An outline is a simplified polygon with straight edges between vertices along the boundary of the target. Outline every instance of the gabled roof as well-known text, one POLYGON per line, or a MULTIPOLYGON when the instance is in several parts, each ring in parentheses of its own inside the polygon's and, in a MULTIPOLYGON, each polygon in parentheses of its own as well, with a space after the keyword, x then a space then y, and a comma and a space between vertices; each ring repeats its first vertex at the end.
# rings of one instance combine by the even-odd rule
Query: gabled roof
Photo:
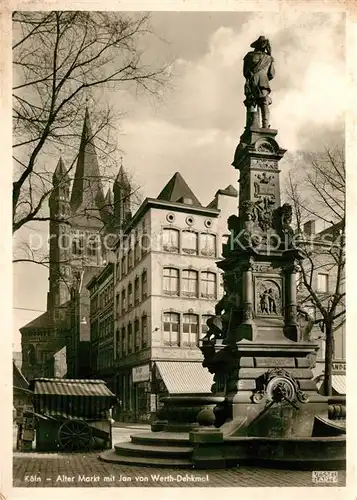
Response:
POLYGON ((16 365, 14 361, 13 362, 13 386, 17 388, 21 388, 28 389, 29 385, 28 381, 27 380, 24 376, 21 371, 16 365))
POLYGON ((215 197, 214 198, 207 206, 209 208, 217 208, 218 206, 218 196, 221 195, 225 196, 238 197, 238 192, 231 184, 226 187, 227 188, 221 189, 220 189, 215 193, 215 197))
POLYGON ((42 314, 29 322, 29 323, 22 327, 21 327, 20 331, 21 331, 28 328, 35 329, 33 328, 40 329, 49 328, 53 325, 52 320, 48 312, 49 311, 47 311, 42 314))
MULTIPOLYGON (((21 333, 24 329, 46 329, 53 328, 55 325, 57 329, 61 327, 61 320, 58 320, 54 325, 50 312, 46 311, 39 316, 29 322, 29 323, 20 328, 21 333)), ((58 309, 67 309, 71 303, 70 299, 59 306, 58 309)))
POLYGON ((177 203, 184 203, 186 199, 192 199, 192 205, 198 206, 202 206, 198 199, 189 187, 179 172, 176 172, 163 189, 160 193, 157 199, 177 203))
POLYGON ((228 196, 236 197, 238 196, 238 192, 236 188, 230 184, 226 188, 218 190, 216 194, 220 194, 228 196))
POLYGON ((88 109, 86 109, 81 140, 76 168, 71 197, 71 207, 74 214, 78 213, 80 218, 85 211, 89 214, 86 223, 90 225, 90 217, 93 216, 93 219, 100 219, 100 212, 96 213, 98 209, 101 210, 104 204, 104 195, 98 161, 95 148, 93 134, 90 122, 88 109))

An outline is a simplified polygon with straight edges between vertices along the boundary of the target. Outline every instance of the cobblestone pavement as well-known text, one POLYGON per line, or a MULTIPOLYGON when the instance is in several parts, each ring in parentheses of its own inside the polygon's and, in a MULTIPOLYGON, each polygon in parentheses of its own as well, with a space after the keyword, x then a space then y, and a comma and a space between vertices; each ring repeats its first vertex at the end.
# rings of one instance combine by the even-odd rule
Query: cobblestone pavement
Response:
MULTIPOLYGON (((312 471, 296 471, 241 467, 222 470, 201 470, 175 469, 131 466, 101 462, 98 458, 98 452, 84 454, 38 453, 34 452, 26 453, 14 452, 13 461, 13 487, 156 487, 263 487, 287 487, 334 486, 340 487, 345 486, 346 476, 344 471, 338 471, 338 483, 322 484, 312 483, 312 471)), ((129 428, 113 428, 113 442, 129 441, 131 435, 144 429, 129 428)))

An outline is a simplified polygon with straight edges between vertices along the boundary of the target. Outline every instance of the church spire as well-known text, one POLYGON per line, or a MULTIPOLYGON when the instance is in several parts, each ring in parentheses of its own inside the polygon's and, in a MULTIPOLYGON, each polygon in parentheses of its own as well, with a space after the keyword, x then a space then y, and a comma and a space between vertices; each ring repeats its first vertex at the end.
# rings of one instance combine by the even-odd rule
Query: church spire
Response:
POLYGON ((104 204, 104 196, 97 156, 94 143, 94 139, 90 120, 88 108, 86 108, 80 145, 71 197, 71 207, 73 213, 86 213, 88 220, 91 213, 96 212, 102 208, 104 204))
POLYGON ((116 225, 121 226, 130 219, 131 215, 131 208, 130 210, 132 188, 130 183, 126 172, 123 166, 123 159, 121 156, 121 165, 117 176, 115 180, 113 188, 114 196, 114 214, 116 225))
POLYGON ((69 180, 68 172, 67 172, 61 156, 52 177, 52 182, 54 186, 57 186, 62 182, 69 180))
POLYGON ((113 212, 113 201, 114 203, 113 197, 113 193, 111 187, 109 187, 107 193, 105 197, 105 209, 110 212, 113 212))

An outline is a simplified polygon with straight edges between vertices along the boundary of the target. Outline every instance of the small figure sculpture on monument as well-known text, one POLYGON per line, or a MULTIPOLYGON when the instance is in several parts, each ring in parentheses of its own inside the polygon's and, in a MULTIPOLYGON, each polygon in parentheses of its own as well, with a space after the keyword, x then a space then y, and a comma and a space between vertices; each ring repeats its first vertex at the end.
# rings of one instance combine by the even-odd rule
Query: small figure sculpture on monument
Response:
POLYGON ((277 314, 277 309, 276 300, 273 289, 271 287, 268 291, 269 310, 269 313, 272 314, 277 314))
POLYGON ((246 98, 244 103, 247 108, 247 128, 254 127, 259 128, 257 113, 257 106, 260 110, 261 114, 261 128, 270 128, 269 117, 269 106, 272 102, 269 96, 271 90, 269 81, 273 79, 275 73, 274 60, 271 54, 271 48, 269 40, 263 36, 261 36, 250 45, 255 49, 247 53, 244 59, 243 73, 246 80, 244 91, 246 98))
POLYGON ((268 292, 266 289, 261 293, 260 298, 260 305, 261 313, 264 313, 269 314, 269 303, 268 292))

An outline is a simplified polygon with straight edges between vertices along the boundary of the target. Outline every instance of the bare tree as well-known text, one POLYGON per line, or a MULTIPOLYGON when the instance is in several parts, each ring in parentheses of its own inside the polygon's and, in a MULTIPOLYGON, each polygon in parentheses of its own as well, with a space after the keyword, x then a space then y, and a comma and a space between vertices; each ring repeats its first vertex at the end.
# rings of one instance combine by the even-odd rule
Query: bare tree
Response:
MULTIPOLYGON (((141 47, 145 38, 153 35, 147 14, 127 15, 120 13, 51 11, 47 12, 18 12, 13 13, 14 40, 13 47, 14 81, 13 93, 14 171, 13 194, 13 233, 31 221, 49 221, 49 216, 46 212, 46 202, 53 188, 51 181, 52 169, 44 164, 47 156, 60 151, 70 154, 73 150, 78 148, 84 107, 90 102, 91 113, 96 119, 96 126, 93 132, 98 150, 106 161, 113 156, 115 145, 112 140, 113 114, 109 108, 99 111, 101 96, 100 91, 135 86, 138 91, 142 90, 156 97, 168 77, 164 66, 146 65, 141 47)), ((76 158, 72 156, 69 173, 75 164, 76 158)))
POLYGON ((300 244, 304 250, 305 258, 301 266, 301 287, 299 291, 300 304, 302 308, 307 304, 312 304, 318 313, 315 322, 321 327, 325 340, 325 358, 324 391, 325 395, 332 395, 332 367, 334 343, 334 329, 337 321, 344 321, 346 309, 345 302, 345 169, 344 151, 338 147, 334 149, 326 149, 324 153, 305 155, 303 162, 291 171, 288 178, 287 194, 294 209, 298 233, 302 236, 300 244), (306 234, 303 224, 311 219, 324 222, 325 229, 317 234, 306 234), (319 273, 328 275, 328 285, 326 289, 320 289, 317 285, 317 277, 319 273))

